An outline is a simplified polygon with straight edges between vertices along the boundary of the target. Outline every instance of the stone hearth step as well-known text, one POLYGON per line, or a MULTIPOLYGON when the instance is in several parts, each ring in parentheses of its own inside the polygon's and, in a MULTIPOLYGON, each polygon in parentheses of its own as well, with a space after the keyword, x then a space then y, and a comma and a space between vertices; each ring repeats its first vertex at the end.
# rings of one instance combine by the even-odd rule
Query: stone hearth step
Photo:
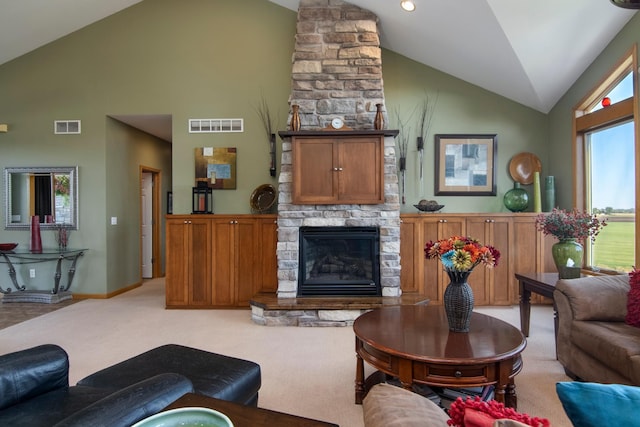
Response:
POLYGON ((427 304, 430 300, 421 295, 405 295, 398 297, 316 297, 294 298, 279 298, 273 293, 261 293, 255 295, 250 301, 252 312, 252 320, 256 323, 267 326, 350 326, 359 315, 369 310, 385 306, 427 304))
POLYGON ((258 293, 250 300, 250 304, 266 310, 349 310, 373 309, 385 306, 409 305, 429 303, 429 299, 421 295, 409 294, 398 297, 315 297, 293 298, 278 298, 276 293, 258 293))

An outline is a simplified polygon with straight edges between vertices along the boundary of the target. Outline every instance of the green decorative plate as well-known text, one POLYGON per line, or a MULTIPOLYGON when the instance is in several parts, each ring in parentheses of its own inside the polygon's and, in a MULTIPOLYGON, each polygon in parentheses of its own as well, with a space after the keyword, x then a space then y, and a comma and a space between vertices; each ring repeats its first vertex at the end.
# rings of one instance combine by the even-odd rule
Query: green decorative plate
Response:
POLYGON ((198 407, 185 407, 162 412, 142 420, 133 425, 132 427, 176 427, 180 426, 185 427, 233 427, 233 424, 227 416, 215 410, 198 407))

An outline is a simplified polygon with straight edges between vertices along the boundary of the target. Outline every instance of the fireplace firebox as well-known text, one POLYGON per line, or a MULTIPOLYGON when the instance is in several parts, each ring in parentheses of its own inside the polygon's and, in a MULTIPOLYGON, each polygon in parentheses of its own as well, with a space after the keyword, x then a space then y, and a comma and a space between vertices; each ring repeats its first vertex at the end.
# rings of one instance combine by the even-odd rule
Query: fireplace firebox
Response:
POLYGON ((379 231, 378 227, 350 227, 299 227, 300 239, 298 287, 297 296, 381 296, 380 274, 379 231))

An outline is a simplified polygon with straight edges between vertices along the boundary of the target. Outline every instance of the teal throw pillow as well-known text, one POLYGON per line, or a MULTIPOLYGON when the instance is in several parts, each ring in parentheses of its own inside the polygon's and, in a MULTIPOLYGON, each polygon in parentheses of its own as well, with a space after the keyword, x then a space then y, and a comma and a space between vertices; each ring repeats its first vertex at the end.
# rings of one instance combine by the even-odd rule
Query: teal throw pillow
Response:
POLYGON ((615 384, 605 384, 582 382, 560 382, 555 385, 557 393, 565 411, 574 426, 587 427, 620 426, 639 426, 639 421, 637 412, 640 407, 640 387, 615 384))

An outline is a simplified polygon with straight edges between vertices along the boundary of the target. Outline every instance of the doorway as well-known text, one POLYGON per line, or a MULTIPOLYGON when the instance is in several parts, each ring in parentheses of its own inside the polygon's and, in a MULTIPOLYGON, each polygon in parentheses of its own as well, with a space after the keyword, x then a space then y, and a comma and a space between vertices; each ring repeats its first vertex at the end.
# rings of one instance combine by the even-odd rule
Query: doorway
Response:
POLYGON ((141 214, 140 222, 141 274, 142 279, 150 279, 160 276, 159 254, 160 250, 159 240, 159 219, 160 211, 159 207, 160 193, 160 171, 156 169, 141 166, 140 171, 140 190, 141 188, 140 209, 141 214))

